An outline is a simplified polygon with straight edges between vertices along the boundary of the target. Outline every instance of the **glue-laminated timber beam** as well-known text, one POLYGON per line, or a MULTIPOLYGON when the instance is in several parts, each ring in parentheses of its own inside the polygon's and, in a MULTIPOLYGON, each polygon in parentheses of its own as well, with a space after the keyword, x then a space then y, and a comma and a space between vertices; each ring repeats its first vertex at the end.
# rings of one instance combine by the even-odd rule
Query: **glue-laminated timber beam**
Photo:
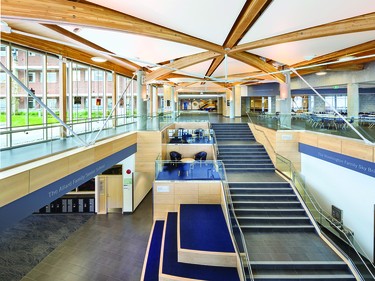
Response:
POLYGON ((285 83, 285 76, 281 73, 274 73, 278 71, 275 67, 265 62, 258 57, 252 54, 245 52, 241 52, 239 53, 233 53, 229 54, 229 56, 242 62, 250 65, 265 72, 265 73, 269 73, 272 77, 279 81, 285 83))
POLYGON ((19 34, 13 33, 9 34, 5 33, 1 33, 1 39, 7 41, 32 48, 38 50, 55 54, 60 55, 67 58, 92 65, 105 69, 110 70, 128 77, 132 77, 134 71, 113 63, 109 61, 101 63, 97 63, 91 60, 92 55, 85 52, 65 45, 31 37, 19 34))
MULTIPOLYGON (((273 1, 269 0, 247 0, 244 6, 231 29, 223 45, 224 49, 229 48, 229 49, 236 45, 243 37, 260 16, 263 12, 269 5, 273 1)), ((214 73, 217 68, 224 60, 224 56, 214 59, 209 68, 205 76, 210 76, 214 73)))
POLYGON ((221 54, 216 52, 210 51, 206 52, 200 53, 197 54, 182 58, 178 60, 172 62, 152 72, 153 73, 146 74, 146 82, 149 82, 153 80, 156 80, 157 78, 173 72, 201 62, 209 60, 221 55, 221 54))
POLYGON ((340 58, 346 56, 353 56, 360 53, 368 51, 373 51, 375 54, 375 40, 364 43, 354 46, 347 48, 341 50, 317 57, 310 60, 295 64, 295 65, 291 66, 295 68, 303 66, 310 65, 311 65, 324 62, 329 61, 340 58))
MULTIPOLYGON (((75 41, 94 49, 100 51, 111 54, 113 54, 112 52, 104 48, 85 39, 61 27, 56 25, 48 24, 41 24, 45 27, 58 33, 70 38, 75 41)), ((120 58, 117 58, 113 57, 114 60, 117 60, 122 62, 128 65, 128 68, 133 70, 136 71, 142 67, 128 60, 120 58)))
POLYGON ((233 48, 228 52, 236 52, 254 49, 285 43, 293 42, 310 39, 351 33, 375 30, 375 13, 368 13, 370 14, 363 15, 342 20, 310 28, 300 30, 276 36, 255 41, 239 45, 233 48))
POLYGON ((216 44, 173 30, 135 17, 88 2, 71 1, 63 0, 1 0, 1 12, 2 20, 13 19, 22 20, 26 20, 43 23, 66 24, 78 26, 94 27, 110 30, 114 30, 166 40, 189 45, 199 48, 220 52, 224 52, 222 47, 216 44))

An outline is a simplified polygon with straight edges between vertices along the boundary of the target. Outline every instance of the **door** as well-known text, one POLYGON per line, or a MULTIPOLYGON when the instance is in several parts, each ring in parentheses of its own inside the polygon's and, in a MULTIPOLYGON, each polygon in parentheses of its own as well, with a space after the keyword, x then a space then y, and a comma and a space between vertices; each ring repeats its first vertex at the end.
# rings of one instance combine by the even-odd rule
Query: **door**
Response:
POLYGON ((123 203, 123 192, 122 175, 107 175, 106 178, 107 178, 106 182, 107 188, 107 212, 118 212, 122 213, 123 203))

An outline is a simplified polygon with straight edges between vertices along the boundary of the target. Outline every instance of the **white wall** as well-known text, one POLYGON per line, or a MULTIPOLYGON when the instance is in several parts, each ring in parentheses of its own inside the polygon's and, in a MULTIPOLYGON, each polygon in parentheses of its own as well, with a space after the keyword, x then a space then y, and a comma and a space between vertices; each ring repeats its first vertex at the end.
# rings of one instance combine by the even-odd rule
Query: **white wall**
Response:
POLYGON ((331 213, 331 204, 343 210, 343 219, 344 225, 354 231, 354 237, 364 250, 372 262, 374 262, 374 216, 375 194, 375 178, 330 163, 301 153, 301 172, 305 179, 307 188, 311 191, 320 204, 322 208, 329 213, 331 213))

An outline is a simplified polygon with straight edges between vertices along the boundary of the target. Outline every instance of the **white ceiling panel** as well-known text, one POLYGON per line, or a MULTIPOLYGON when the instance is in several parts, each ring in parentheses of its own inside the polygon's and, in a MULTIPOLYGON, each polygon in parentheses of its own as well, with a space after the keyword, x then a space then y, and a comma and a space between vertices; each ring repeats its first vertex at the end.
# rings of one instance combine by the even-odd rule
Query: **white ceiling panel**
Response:
POLYGON ((227 65, 224 60, 218 68, 217 68, 213 74, 214 77, 224 77, 227 72, 227 76, 231 75, 255 71, 259 70, 249 65, 234 59, 227 57, 227 65))
MULTIPOLYGON (((135 62, 142 66, 149 65, 198 53, 206 51, 199 48, 163 40, 120 32, 88 28, 81 28, 81 30, 76 34, 100 46, 109 50, 118 55, 135 62)), ((71 31, 75 28, 71 26, 62 26, 71 31)))
POLYGON ((306 60, 306 57, 313 56, 311 57, 319 56, 334 52, 346 48, 370 41, 375 39, 375 31, 367 31, 369 32, 364 32, 352 34, 346 34, 322 38, 312 39, 276 45, 252 50, 251 53, 271 59, 284 64, 291 65, 306 60))
POLYGON ((184 68, 180 71, 175 72, 178 73, 193 76, 198 76, 203 77, 207 72, 212 62, 212 60, 207 60, 209 61, 200 62, 202 63, 197 64, 184 68))
POLYGON ((108 0, 104 1, 100 0, 88 0, 90 2, 116 10, 169 28, 196 37, 221 45, 225 40, 238 15, 242 9, 246 1, 244 0, 231 0, 230 2, 226 0, 189 0, 185 1, 167 0, 144 0, 130 1, 108 0))
POLYGON ((249 31, 243 38, 240 43, 241 44, 290 32, 340 20, 368 13, 375 12, 375 0, 356 0, 354 1, 346 0, 277 0, 272 2, 263 14, 249 31))

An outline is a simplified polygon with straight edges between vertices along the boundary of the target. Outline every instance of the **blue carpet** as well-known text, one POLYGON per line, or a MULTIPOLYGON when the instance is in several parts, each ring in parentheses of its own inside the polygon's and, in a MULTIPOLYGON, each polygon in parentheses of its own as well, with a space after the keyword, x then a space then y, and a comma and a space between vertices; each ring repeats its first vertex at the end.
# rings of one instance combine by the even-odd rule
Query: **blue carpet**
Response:
POLYGON ((177 213, 168 213, 165 238, 164 249, 164 258, 163 262, 162 271, 165 274, 188 278, 211 281, 240 281, 236 268, 224 267, 209 266, 180 263, 177 261, 178 257, 177 248, 177 213))
POLYGON ((176 167, 170 164, 164 166, 163 172, 162 170, 157 176, 157 180, 221 180, 220 174, 216 172, 212 164, 206 164, 192 163, 194 164, 186 163, 177 163, 176 167))
POLYGON ((162 239, 164 223, 164 221, 156 221, 155 224, 151 240, 145 272, 144 281, 158 281, 160 258, 162 239))
POLYGON ((195 250, 219 252, 235 252, 233 245, 226 223, 222 210, 221 205, 205 204, 182 204, 180 207, 180 234, 181 248, 195 250))

